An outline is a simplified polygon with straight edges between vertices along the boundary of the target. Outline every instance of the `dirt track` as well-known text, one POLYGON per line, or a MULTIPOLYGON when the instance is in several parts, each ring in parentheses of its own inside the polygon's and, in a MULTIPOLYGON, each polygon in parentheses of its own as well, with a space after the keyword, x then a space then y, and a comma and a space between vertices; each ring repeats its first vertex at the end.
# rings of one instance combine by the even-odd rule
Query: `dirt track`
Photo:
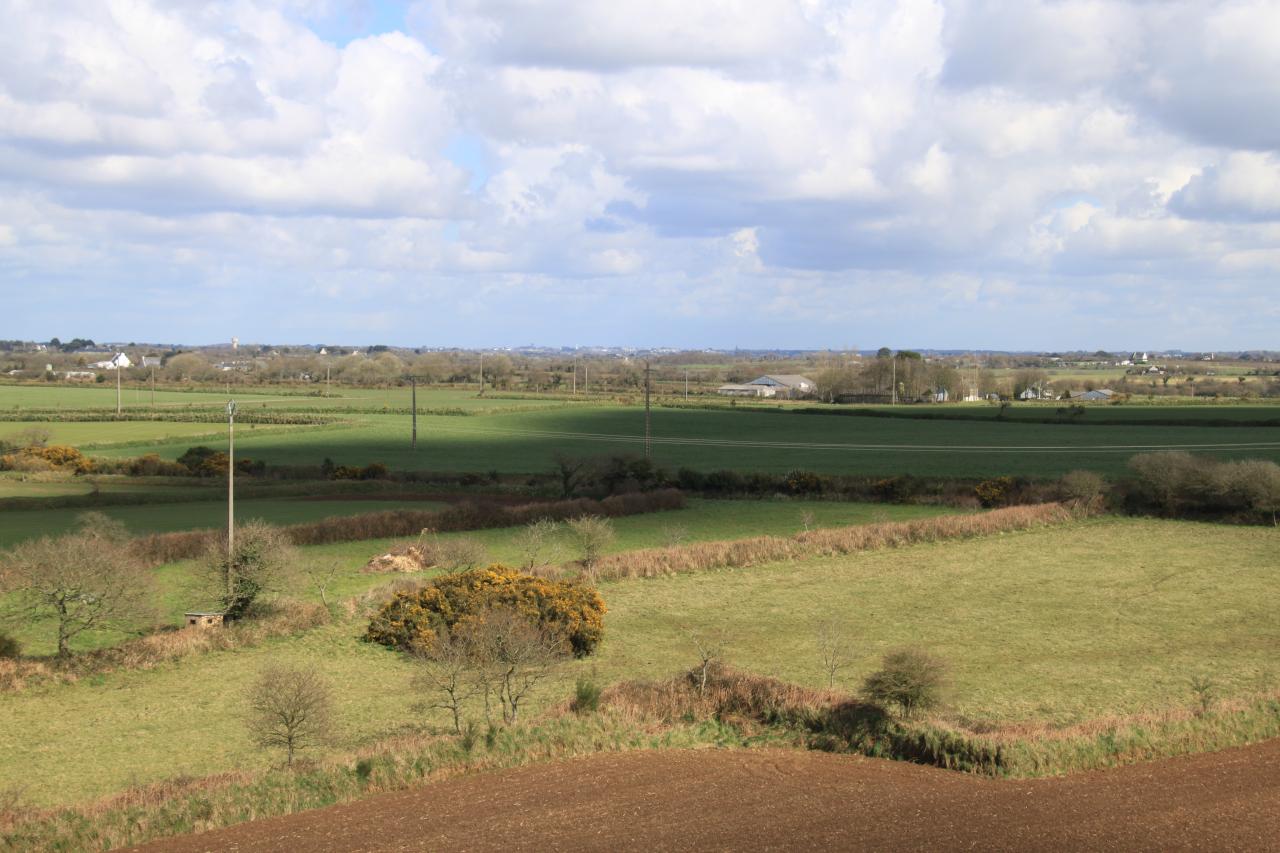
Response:
POLYGON ((1280 739, 1249 747, 1058 779, 998 781, 902 763, 799 751, 675 751, 610 754, 456 779, 334 807, 154 843, 139 849, 153 853, 187 851, 622 850, 982 849, 1021 850, 1280 850, 1280 739))

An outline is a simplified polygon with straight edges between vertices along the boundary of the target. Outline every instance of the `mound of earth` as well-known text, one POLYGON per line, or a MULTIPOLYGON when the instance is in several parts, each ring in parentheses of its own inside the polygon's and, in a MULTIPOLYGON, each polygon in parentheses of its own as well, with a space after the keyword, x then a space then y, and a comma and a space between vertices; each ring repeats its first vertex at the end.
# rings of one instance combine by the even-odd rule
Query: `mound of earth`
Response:
POLYGON ((1280 744, 1279 740, 1236 749, 1054 779, 1009 781, 976 777, 910 764, 812 752, 708 750, 608 754, 448 780, 408 791, 381 795, 320 810, 253 822, 203 834, 163 840, 136 849, 156 853, 187 851, 622 850, 784 850, 825 849, 892 850, 1280 850, 1280 744))

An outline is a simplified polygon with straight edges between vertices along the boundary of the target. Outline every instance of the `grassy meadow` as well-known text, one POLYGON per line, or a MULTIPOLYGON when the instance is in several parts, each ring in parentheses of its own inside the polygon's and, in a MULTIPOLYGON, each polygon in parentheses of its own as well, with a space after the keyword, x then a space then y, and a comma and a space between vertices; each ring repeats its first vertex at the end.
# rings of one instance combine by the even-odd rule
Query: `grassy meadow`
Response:
MULTIPOLYGON (((792 535, 805 527, 834 527, 877 521, 925 518, 951 511, 944 507, 888 505, 796 500, 761 501, 691 500, 686 508, 614 519, 616 538, 605 553, 617 553, 660 545, 676 537, 685 542, 724 540, 759 535, 792 535)), ((360 572, 367 562, 402 539, 375 539, 300 548, 303 563, 339 566, 327 595, 330 599, 354 596, 395 577, 360 572)), ((310 501, 294 499, 238 501, 240 519, 260 518, 280 524, 408 506, 419 510, 443 506, 429 501, 310 501)), ((135 532, 217 526, 225 520, 225 504, 181 503, 166 505, 109 507, 99 510, 126 523, 135 532), (185 523, 197 518, 202 524, 185 523)), ((188 561, 158 567, 158 617, 163 624, 181 625, 184 611, 211 605, 200 598, 196 563, 188 561)), ((521 556, 513 540, 519 528, 502 528, 440 535, 441 540, 465 536, 483 544, 492 561, 518 565, 521 556)), ((52 623, 29 623, 9 628, 30 655, 53 654, 52 623)), ((0 513, 0 522, 11 522, 12 516, 31 515, 30 523, 71 527, 82 509, 0 513)), ((83 633, 72 646, 80 652, 120 642, 125 636, 112 630, 83 633)), ((542 555, 546 562, 563 562, 577 558, 570 543, 561 535, 542 555)), ((305 601, 320 601, 317 591, 301 578, 284 594, 305 601)), ((33 532, 13 523, 0 530, 14 539, 25 538, 33 532)))
MULTIPOLYGON (((1273 609, 1280 594, 1274 560, 1280 531, 1171 521, 1098 519, 1047 529, 737 570, 605 583, 606 639, 596 656, 570 665, 539 691, 535 711, 567 696, 577 675, 591 674, 600 682, 669 675, 697 660, 689 632, 721 639, 727 660, 743 668, 812 686, 822 685, 814 627, 832 617, 846 625, 851 658, 837 685, 852 690, 885 650, 905 644, 920 645, 949 660, 953 672, 944 717, 968 726, 1026 724, 1052 728, 1106 716, 1190 705, 1192 677, 1211 676, 1224 699, 1275 688, 1280 674, 1275 652, 1280 640, 1273 609)), ((412 665, 399 655, 356 640, 363 622, 341 621, 297 636, 229 652, 214 652, 148 671, 110 673, 73 683, 0 696, 0 787, 20 787, 32 803, 66 803, 181 773, 202 774, 239 767, 263 767, 273 760, 250 747, 239 722, 237 699, 260 666, 292 660, 331 677, 339 693, 342 749, 443 720, 413 709, 412 665)))

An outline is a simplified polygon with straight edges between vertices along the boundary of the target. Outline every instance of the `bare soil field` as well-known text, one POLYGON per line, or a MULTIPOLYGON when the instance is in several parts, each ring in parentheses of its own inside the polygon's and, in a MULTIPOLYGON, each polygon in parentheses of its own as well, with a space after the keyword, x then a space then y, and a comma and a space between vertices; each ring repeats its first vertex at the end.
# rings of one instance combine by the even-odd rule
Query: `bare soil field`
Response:
POLYGON ((1280 739, 1246 747, 1061 778, 1017 781, 994 780, 898 762, 812 752, 716 750, 615 753, 455 779, 320 810, 254 822, 203 834, 167 839, 135 849, 149 853, 201 851, 608 850, 768 850, 835 849, 884 850, 1280 850, 1280 739))

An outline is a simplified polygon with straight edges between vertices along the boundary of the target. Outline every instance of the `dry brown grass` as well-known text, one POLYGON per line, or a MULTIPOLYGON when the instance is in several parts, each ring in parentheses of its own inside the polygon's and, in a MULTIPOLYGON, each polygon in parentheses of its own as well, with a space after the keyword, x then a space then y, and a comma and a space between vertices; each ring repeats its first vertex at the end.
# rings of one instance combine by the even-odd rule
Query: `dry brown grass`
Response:
POLYGON ((1079 512, 1059 503, 1009 507, 971 515, 948 515, 902 522, 883 522, 838 528, 806 531, 790 537, 764 536, 738 540, 709 542, 670 547, 644 549, 603 557, 596 564, 591 575, 594 580, 663 576, 718 568, 751 566, 796 559, 840 555, 934 541, 982 536, 1066 522, 1079 516, 1079 512))
POLYGON ((794 724, 817 719, 839 704, 848 700, 847 695, 834 691, 808 688, 779 680, 742 671, 715 661, 708 667, 706 683, 703 688, 701 666, 664 681, 652 682, 625 681, 607 688, 601 695, 600 706, 634 721, 657 720, 667 724, 689 719, 718 719, 740 724, 747 722, 764 724, 783 723, 794 724))

